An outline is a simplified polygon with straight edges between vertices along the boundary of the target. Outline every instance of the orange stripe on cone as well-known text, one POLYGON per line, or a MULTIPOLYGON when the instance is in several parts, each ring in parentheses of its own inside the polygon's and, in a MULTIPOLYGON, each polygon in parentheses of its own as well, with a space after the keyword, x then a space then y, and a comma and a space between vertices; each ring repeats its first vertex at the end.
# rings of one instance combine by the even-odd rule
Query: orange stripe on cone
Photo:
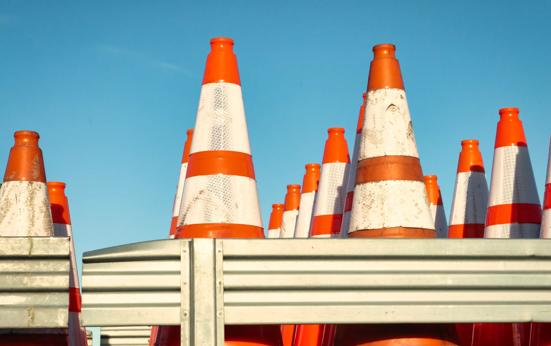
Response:
POLYGON ((190 155, 189 163, 186 178, 197 176, 221 174, 228 175, 242 176, 255 179, 255 173, 251 155, 243 153, 230 151, 207 151, 203 152, 198 152, 190 155))
POLYGON ((489 206, 487 212, 486 225, 493 225, 515 223, 527 223, 540 224, 541 220, 541 210, 540 205, 534 204, 525 204, 520 203, 516 204, 509 204, 489 206))

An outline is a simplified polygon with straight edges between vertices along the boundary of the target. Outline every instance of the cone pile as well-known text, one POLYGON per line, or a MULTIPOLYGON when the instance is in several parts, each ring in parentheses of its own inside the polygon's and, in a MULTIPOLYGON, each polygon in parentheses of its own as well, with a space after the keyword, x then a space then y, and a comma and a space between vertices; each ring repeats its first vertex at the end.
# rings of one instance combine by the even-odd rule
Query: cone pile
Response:
POLYGON ((294 238, 294 233, 297 219, 299 211, 300 195, 300 185, 296 184, 287 185, 287 190, 285 198, 284 210, 282 220, 281 231, 280 238, 294 238))
POLYGON ((284 204, 272 204, 272 211, 270 217, 268 231, 268 238, 280 238, 282 220, 284 209, 284 204))
POLYGON ((316 163, 305 164, 306 171, 303 178, 303 182, 299 205, 299 212, 295 229, 295 238, 308 238, 311 222, 315 197, 317 192, 320 175, 320 165, 316 163))
POLYGON ((173 206, 173 210, 170 229, 169 236, 170 238, 174 238, 176 231, 178 216, 179 215, 182 197, 185 181, 186 176, 190 150, 193 133, 193 129, 187 129, 187 138, 184 145, 183 155, 182 155, 180 172, 175 196, 173 206))
POLYGON ((433 175, 429 175, 424 177, 428 198, 429 205, 432 217, 433 222, 438 238, 447 238, 447 233, 448 229, 446 219, 440 188, 438 184, 437 176, 433 175))

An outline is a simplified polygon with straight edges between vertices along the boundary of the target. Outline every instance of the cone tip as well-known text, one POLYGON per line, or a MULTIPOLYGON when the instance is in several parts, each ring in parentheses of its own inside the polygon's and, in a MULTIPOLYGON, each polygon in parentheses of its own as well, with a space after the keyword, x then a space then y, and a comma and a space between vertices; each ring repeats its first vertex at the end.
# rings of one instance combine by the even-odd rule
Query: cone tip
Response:
POLYGON ((333 127, 328 129, 328 133, 329 135, 340 134, 344 134, 346 129, 338 127, 333 127))
POLYGON ((457 173, 466 172, 485 172, 482 158, 481 153, 479 149, 479 140, 475 139, 466 139, 461 141, 461 145, 462 147, 459 158, 457 173))
POLYGON ((278 203, 274 203, 276 204, 272 204, 272 209, 275 210, 283 210, 284 206, 285 205, 278 203))
POLYGON ((233 39, 226 37, 215 37, 210 40, 210 43, 212 47, 223 47, 230 46, 230 47, 234 45, 234 43, 233 39))
POLYGON ((510 146, 527 146, 527 144, 522 123, 519 117, 519 108, 515 107, 508 107, 499 109, 500 120, 498 125, 495 144, 495 148, 510 146))
POLYGON ((437 176, 435 175, 426 175, 425 177, 424 175, 425 182, 429 182, 433 183, 437 182, 437 176))
POLYGON ((194 130, 193 128, 190 128, 186 130, 186 133, 189 138, 192 134, 193 134, 194 130))
POLYGON ((374 46, 373 47, 374 59, 380 58, 395 58, 395 54, 396 48, 394 44, 384 43, 386 44, 378 44, 374 46))
POLYGON ((501 119, 510 118, 518 118, 519 112, 519 108, 515 107, 505 107, 500 109, 499 110, 500 117, 501 119))
POLYGON ((38 143, 40 136, 38 132, 29 130, 19 130, 14 132, 15 144, 35 143, 34 144, 38 143))
POLYGON ((50 181, 46 183, 49 188, 55 189, 59 189, 64 190, 66 186, 67 185, 63 182, 50 181))
POLYGON ((293 192, 299 190, 300 190, 300 185, 298 184, 289 184, 288 186, 287 184, 287 189, 289 192, 293 192))
POLYGON ((312 170, 318 169, 320 168, 320 164, 316 163, 307 163, 305 166, 305 167, 307 171, 312 170))
POLYGON ((241 85, 240 80, 237 62, 237 59, 233 51, 234 40, 224 37, 217 37, 210 40, 211 50, 208 55, 204 75, 202 84, 206 84, 216 82, 223 82, 241 85))
POLYGON ((466 148, 464 149, 471 148, 478 148, 479 144, 479 141, 476 139, 466 139, 461 141, 462 148, 466 148))

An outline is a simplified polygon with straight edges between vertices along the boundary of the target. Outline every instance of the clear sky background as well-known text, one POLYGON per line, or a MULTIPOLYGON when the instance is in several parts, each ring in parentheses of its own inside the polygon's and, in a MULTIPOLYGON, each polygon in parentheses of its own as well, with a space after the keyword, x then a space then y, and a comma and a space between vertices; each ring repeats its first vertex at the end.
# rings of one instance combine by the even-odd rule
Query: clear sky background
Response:
POLYGON ((396 43, 424 174, 438 174, 448 217, 461 138, 479 138, 489 181, 499 107, 520 106, 538 188, 542 199, 551 130, 550 104, 551 92, 551 2, 475 1, 300 1, 126 1, 0 1, 0 167, 5 167, 14 130, 31 129, 40 132, 48 180, 66 181, 79 259, 83 251, 167 236, 186 129, 194 126, 204 65, 211 37, 228 36, 235 40, 264 224, 267 225, 271 204, 283 201, 286 184, 301 183, 305 163, 321 161, 327 127, 345 126, 350 144, 353 140, 361 98, 366 86, 373 44, 396 43))

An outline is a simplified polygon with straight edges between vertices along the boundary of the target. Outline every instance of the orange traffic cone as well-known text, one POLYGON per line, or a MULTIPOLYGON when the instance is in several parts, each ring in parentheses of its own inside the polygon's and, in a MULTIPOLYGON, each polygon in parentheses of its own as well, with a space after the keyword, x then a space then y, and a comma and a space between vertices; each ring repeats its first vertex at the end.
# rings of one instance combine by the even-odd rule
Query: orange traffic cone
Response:
POLYGON ((180 208, 185 181, 188 163, 189 159, 189 155, 193 133, 193 129, 187 129, 187 138, 185 142, 183 153, 181 161, 181 167, 175 196, 173 206, 173 212, 170 229, 169 236, 170 238, 174 238, 176 231, 178 216, 180 208))
POLYGON ((361 140, 361 136, 365 115, 365 110, 367 99, 367 93, 363 92, 363 101, 359 111, 357 127, 353 151, 352 159, 346 181, 346 196, 343 215, 343 220, 341 228, 341 235, 343 238, 347 238, 350 224, 350 220, 352 207, 353 196, 356 180, 355 173, 357 169, 357 164, 361 140))
MULTIPOLYGON (((2 185, 0 189, 0 237, 52 237, 54 234, 42 152, 38 145, 39 134, 32 131, 15 131, 15 143, 10 152, 2 185)), ((0 346, 61 346, 68 345, 68 336, 66 327, 55 329, 34 329, 0 330, 0 346)))
POLYGON ((300 185, 296 184, 287 185, 287 192, 285 198, 284 212, 283 213, 280 238, 294 238, 294 233, 299 210, 300 196, 300 185))
POLYGON ((437 177, 436 175, 429 175, 424 177, 427 193, 429 205, 433 222, 438 238, 447 238, 447 234, 448 230, 445 213, 442 200, 440 188, 438 184, 437 177))
POLYGON ((74 238, 72 230, 68 201, 65 192, 66 183, 61 182, 47 182, 54 232, 55 236, 64 237, 69 237, 71 249, 70 256, 71 261, 70 265, 69 298, 69 317, 68 326, 69 344, 83 346, 87 345, 86 332, 85 328, 81 327, 80 317, 81 307, 81 297, 74 245, 74 238))
POLYGON ((450 216, 450 224, 448 232, 448 238, 482 238, 484 235, 484 225, 485 221, 488 196, 488 186, 486 181, 483 161, 479 148, 479 140, 463 140, 461 143, 462 147, 459 158, 454 194, 450 216))
MULTIPOLYGON (((256 185, 253 162, 249 143, 238 68, 237 59, 233 51, 233 40, 226 38, 213 38, 211 42, 211 50, 207 59, 185 181, 176 234, 176 238, 264 238, 256 185)), ((232 326, 225 326, 225 345, 281 345, 281 336, 279 326, 232 326)))
POLYGON ((313 216, 310 233, 312 237, 323 238, 336 237, 340 237, 345 196, 344 190, 350 161, 347 143, 344 136, 345 130, 342 128, 328 128, 328 138, 325 144, 323 159, 318 189, 315 200, 313 216))
POLYGON ((302 190, 299 203, 299 213, 297 219, 295 230, 295 238, 308 238, 312 216, 315 197, 318 188, 318 184, 320 176, 320 165, 316 163, 310 163, 305 165, 306 171, 303 178, 302 190))
MULTIPOLYGON (((349 237, 418 238, 431 238, 436 236, 428 203, 421 166, 419 159, 398 60, 395 57, 395 46, 390 44, 384 44, 373 47, 374 56, 369 75, 367 101, 356 175, 356 184, 352 206, 349 237)), ((371 324, 367 325, 337 325, 336 345, 344 346, 353 345, 371 345, 384 346, 401 344, 406 345, 457 345, 454 325, 422 324, 394 324, 390 325, 371 324)))
POLYGON ((280 238, 281 227, 283 214, 284 210, 284 204, 272 204, 272 211, 270 217, 268 231, 268 238, 280 238))
POLYGON ((550 142, 549 157, 548 164, 548 168, 545 188, 543 205, 543 209, 542 222, 541 227, 540 234, 542 238, 551 238, 551 140, 550 142))

